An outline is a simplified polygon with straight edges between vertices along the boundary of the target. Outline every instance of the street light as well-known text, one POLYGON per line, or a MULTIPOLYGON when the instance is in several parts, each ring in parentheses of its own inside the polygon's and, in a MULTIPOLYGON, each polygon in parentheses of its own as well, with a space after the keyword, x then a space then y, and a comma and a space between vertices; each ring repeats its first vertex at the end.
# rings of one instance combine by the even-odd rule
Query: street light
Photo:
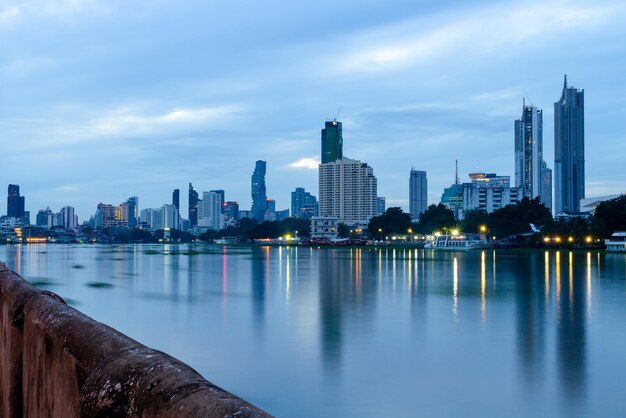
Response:
POLYGON ((379 231, 380 240, 378 241, 382 241, 382 228, 378 228, 378 233, 379 231))
POLYGON ((487 227, 485 225, 481 225, 479 228, 479 231, 482 233, 486 233, 487 231, 487 227))
POLYGON ((408 228, 408 232, 411 243, 412 241, 412 235, 413 231, 412 228, 408 228))

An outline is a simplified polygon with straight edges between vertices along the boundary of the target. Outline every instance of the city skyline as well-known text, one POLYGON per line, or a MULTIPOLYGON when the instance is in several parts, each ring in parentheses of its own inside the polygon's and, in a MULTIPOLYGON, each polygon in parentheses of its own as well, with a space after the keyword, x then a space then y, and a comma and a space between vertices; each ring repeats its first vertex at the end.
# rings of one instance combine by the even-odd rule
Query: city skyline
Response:
MULTIPOLYGON (((492 172, 513 177, 511 120, 519 117, 519 100, 528 94, 533 104, 544 110, 544 159, 553 171, 554 102, 560 95, 565 72, 573 86, 587 91, 585 119, 586 197, 625 192, 620 163, 626 153, 626 128, 619 123, 626 111, 620 102, 626 47, 621 43, 626 7, 618 2, 534 2, 522 4, 476 1, 465 4, 397 2, 383 9, 373 3, 333 5, 333 18, 327 19, 328 2, 282 7, 280 14, 270 13, 267 5, 249 5, 245 13, 234 13, 234 5, 206 5, 189 1, 184 7, 152 4, 59 0, 27 4, 11 1, 0 7, 0 21, 2 82, 0 124, 3 147, 0 177, 8 184, 19 184, 32 218, 38 209, 74 206, 81 222, 93 214, 98 202, 116 204, 129 196, 139 195, 142 208, 157 208, 170 201, 172 190, 182 189, 191 181, 200 192, 221 188, 244 209, 250 208, 249 176, 255 160, 267 160, 267 190, 279 209, 288 208, 294 187, 317 190, 317 163, 320 159, 319 131, 326 119, 343 121, 344 154, 369 163, 379 177, 378 194, 386 197, 387 207, 400 206, 409 211, 406 172, 413 166, 429 174, 429 203, 435 203, 453 178, 455 158, 464 181, 471 172, 492 172), (215 13, 228 18, 208 29, 203 22, 215 13), (150 12, 139 17, 138 7, 150 12)), ((0 188, 0 201, 6 199, 5 187, 0 188)), ((180 213, 187 214, 185 198, 180 213)))

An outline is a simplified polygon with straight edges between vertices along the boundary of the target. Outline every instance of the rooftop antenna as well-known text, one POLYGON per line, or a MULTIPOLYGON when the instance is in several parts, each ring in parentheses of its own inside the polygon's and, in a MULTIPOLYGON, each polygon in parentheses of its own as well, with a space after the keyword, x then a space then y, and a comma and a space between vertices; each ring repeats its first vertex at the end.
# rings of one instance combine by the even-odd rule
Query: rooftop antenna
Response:
POLYGON ((335 122, 336 121, 340 114, 342 109, 342 105, 341 104, 334 118, 335 122))
POLYGON ((460 181, 459 182, 458 169, 458 159, 455 159, 455 185, 458 185, 460 181))
POLYGON ((528 101, 532 106, 532 101, 529 96, 525 88, 523 88, 523 90, 525 98, 522 100, 524 100, 523 105, 525 108, 525 99, 528 99, 528 101))

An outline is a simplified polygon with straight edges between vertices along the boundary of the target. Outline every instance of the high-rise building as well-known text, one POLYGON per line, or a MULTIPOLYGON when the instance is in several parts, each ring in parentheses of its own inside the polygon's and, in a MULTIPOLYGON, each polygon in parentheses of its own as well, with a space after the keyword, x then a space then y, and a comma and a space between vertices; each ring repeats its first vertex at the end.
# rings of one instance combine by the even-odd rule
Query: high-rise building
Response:
POLYGON ((172 199, 172 203, 180 212, 180 191, 179 189, 175 189, 173 190, 172 199))
POLYGON ((25 197, 20 195, 20 189, 19 185, 9 184, 8 188, 7 203, 7 217, 22 218, 25 216, 25 197))
POLYGON ((409 211, 412 218, 417 219, 421 213, 427 209, 427 176, 425 171, 419 171, 412 168, 410 172, 409 187, 409 211))
POLYGON ((348 225, 367 223, 377 212, 377 180, 373 173, 373 169, 366 163, 356 160, 344 158, 332 162, 322 163, 319 167, 319 210, 320 216, 337 218, 348 225))
POLYGON ((161 209, 161 223, 163 229, 180 229, 180 218, 178 210, 176 206, 172 205, 164 204, 161 209))
POLYGON ((265 219, 266 205, 266 197, 267 199, 265 179, 266 171, 266 161, 258 160, 255 165, 255 169, 251 177, 251 192, 252 202, 251 213, 253 218, 260 222, 265 219))
POLYGON ((384 213, 386 209, 386 198, 384 197, 377 197, 377 211, 376 209, 377 215, 380 215, 384 213))
POLYGON ((455 162, 455 183, 449 187, 444 189, 440 202, 448 208, 452 210, 456 219, 462 219, 463 201, 463 186, 460 182, 458 171, 458 159, 455 162))
POLYGON ((325 126, 321 131, 321 152, 322 156, 321 160, 322 164, 336 161, 343 158, 343 148, 342 127, 342 123, 334 119, 331 121, 326 121, 325 126))
POLYGON ((127 199, 128 200, 120 205, 121 211, 121 221, 125 222, 125 226, 132 229, 137 226, 138 208, 138 196, 134 196, 127 199))
POLYGON ((585 197, 585 166, 584 143, 584 90, 580 90, 567 86, 567 76, 565 76, 563 89, 561 97, 554 105, 555 149, 555 199, 554 203, 555 213, 564 212, 575 213, 580 211, 580 200, 585 197))
POLYGON ((156 209, 150 208, 141 210, 140 214, 140 218, 141 224, 145 225, 148 229, 153 230, 162 229, 161 222, 161 209, 156 209))
POLYGON ((239 218, 239 203, 234 201, 223 202, 224 213, 225 217, 230 220, 238 220, 239 218))
POLYGON ((67 229, 72 229, 76 228, 78 223, 77 216, 75 215, 75 211, 73 207, 67 206, 61 209, 60 213, 62 220, 62 226, 67 229))
POLYGON ((515 131, 515 185, 523 197, 527 197, 531 199, 538 197, 547 207, 551 203, 546 200, 548 195, 551 195, 551 185, 549 190, 543 190, 547 185, 544 180, 544 175, 548 169, 543 157, 543 111, 531 105, 526 105, 524 100, 521 118, 515 121, 514 125, 515 131))
POLYGON ((42 227, 46 228, 50 228, 52 227, 53 219, 53 213, 49 206, 44 210, 42 209, 37 212, 36 217, 36 225, 42 227))
POLYGON ((198 199, 198 193, 194 189, 191 182, 189 184, 188 201, 188 210, 189 220, 192 228, 197 226, 197 221, 198 199))
POLYGON ((125 227, 129 224, 123 219, 122 212, 122 207, 113 205, 100 203, 97 207, 96 213, 94 217, 94 227, 99 228, 125 227))
POLYGON ((552 208, 552 169, 548 168, 546 163, 544 160, 542 163, 542 184, 540 200, 550 211, 552 208))
POLYGON ((225 191, 220 189, 218 190, 210 190, 210 192, 213 192, 219 194, 222 204, 221 210, 223 214, 224 212, 224 207, 223 203, 226 202, 225 199, 225 191))
POLYGON ((223 205, 221 199, 221 195, 216 192, 203 192, 203 198, 198 209, 198 226, 218 230, 223 229, 224 225, 224 216, 222 213, 222 209, 223 205))
POLYGON ((314 216, 317 216, 318 211, 317 198, 301 187, 297 187, 291 194, 291 216, 301 219, 309 219, 314 216))
POLYGON ((484 210, 490 213, 507 205, 517 203, 521 198, 517 188, 510 188, 510 176, 498 176, 492 173, 473 173, 469 175, 471 182, 462 184, 462 205, 463 211, 478 210, 484 210))

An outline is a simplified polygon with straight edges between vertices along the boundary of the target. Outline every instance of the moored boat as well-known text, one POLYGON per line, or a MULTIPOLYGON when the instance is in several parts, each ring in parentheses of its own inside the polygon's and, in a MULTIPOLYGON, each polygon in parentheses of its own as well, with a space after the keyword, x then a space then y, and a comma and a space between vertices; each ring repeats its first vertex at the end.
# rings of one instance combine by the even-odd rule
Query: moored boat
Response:
POLYGON ((606 248, 606 252, 622 252, 626 253, 626 232, 615 232, 610 238, 605 240, 606 248))
POLYGON ((424 245, 424 249, 444 250, 461 251, 466 250, 488 248, 489 244, 484 234, 456 234, 446 235, 436 234, 427 239, 424 245))

